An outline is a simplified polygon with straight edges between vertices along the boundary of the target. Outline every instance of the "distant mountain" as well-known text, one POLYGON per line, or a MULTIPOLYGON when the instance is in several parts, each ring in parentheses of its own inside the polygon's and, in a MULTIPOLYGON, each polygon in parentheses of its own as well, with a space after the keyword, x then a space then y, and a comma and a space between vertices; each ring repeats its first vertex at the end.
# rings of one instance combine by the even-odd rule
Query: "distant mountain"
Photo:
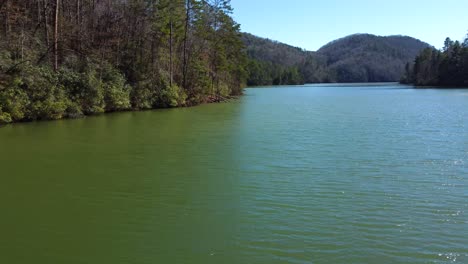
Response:
POLYGON ((332 42, 319 49, 317 53, 326 57, 329 70, 335 74, 334 80, 338 82, 381 82, 398 81, 404 73, 406 64, 413 61, 419 53, 430 45, 419 40, 405 36, 394 36, 384 37, 367 34, 356 34, 332 42))
POLYGON ((257 37, 250 34, 244 34, 243 39, 250 59, 249 68, 250 75, 249 84, 253 85, 310 83, 331 82, 382 82, 399 81, 405 70, 406 63, 412 62, 419 53, 430 45, 419 40, 405 36, 394 36, 384 37, 367 34, 357 34, 333 41, 321 48, 316 52, 308 51, 282 43, 257 37), (290 78, 282 78, 292 71, 297 71, 298 75, 290 83, 290 78))

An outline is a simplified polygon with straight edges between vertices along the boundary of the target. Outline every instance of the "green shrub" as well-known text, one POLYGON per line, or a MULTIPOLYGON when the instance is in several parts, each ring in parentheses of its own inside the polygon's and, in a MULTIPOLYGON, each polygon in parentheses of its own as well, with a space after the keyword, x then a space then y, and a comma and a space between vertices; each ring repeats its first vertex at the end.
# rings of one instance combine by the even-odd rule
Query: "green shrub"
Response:
POLYGON ((67 105, 65 101, 55 101, 50 99, 46 101, 45 100, 41 113, 41 118, 44 119, 53 120, 62 119, 66 114, 67 105))
POLYGON ((72 71, 74 70, 66 69, 62 70, 60 74, 60 82, 63 86, 69 99, 80 107, 79 111, 74 112, 81 112, 85 114, 92 114, 103 113, 105 109, 104 93, 102 84, 94 67, 91 65, 86 72, 80 73, 72 71))
POLYGON ((110 67, 111 66, 107 66, 102 69, 102 88, 104 92, 105 110, 108 111, 116 111, 127 110, 131 108, 130 99, 130 86, 127 85, 125 80, 123 76, 117 70, 110 67))
POLYGON ((220 82, 218 85, 217 91, 218 95, 221 95, 223 97, 229 97, 231 93, 231 91, 228 85, 223 82, 220 82))
POLYGON ((65 88, 68 97, 71 101, 76 103, 73 107, 73 114, 93 114, 102 113, 106 111, 116 111, 127 110, 131 108, 130 99, 131 88, 126 83, 124 76, 117 70, 111 66, 106 64, 102 66, 87 62, 85 71, 80 73, 72 69, 66 68, 61 71, 60 78, 60 82, 65 88))
POLYGON ((9 113, 5 113, 3 112, 1 106, 0 109, 0 125, 10 123, 12 122, 12 119, 9 113))
POLYGON ((177 85, 173 85, 171 86, 167 86, 163 89, 162 90, 160 95, 162 107, 174 107, 183 106, 187 103, 186 102, 187 97, 183 89, 177 86, 177 85))
POLYGON ((14 78, 12 82, 7 84, 7 87, 0 92, 0 106, 3 110, 4 115, 6 112, 12 121, 20 121, 24 119, 26 115, 27 110, 30 104, 30 101, 25 91, 21 89, 22 82, 20 78, 14 78))
POLYGON ((70 118, 78 118, 83 117, 84 114, 83 113, 78 103, 68 100, 66 104, 65 117, 70 118))
POLYGON ((66 103, 68 99, 63 86, 59 84, 59 75, 49 68, 45 67, 33 67, 29 66, 24 68, 21 73, 22 83, 21 87, 27 94, 31 103, 27 112, 26 119, 31 120, 51 120, 60 119, 64 117, 66 113, 66 103))
POLYGON ((148 109, 152 109, 157 102, 156 90, 156 86, 152 80, 144 80, 146 81, 141 81, 136 84, 131 91, 130 96, 131 98, 132 108, 141 110, 148 109))

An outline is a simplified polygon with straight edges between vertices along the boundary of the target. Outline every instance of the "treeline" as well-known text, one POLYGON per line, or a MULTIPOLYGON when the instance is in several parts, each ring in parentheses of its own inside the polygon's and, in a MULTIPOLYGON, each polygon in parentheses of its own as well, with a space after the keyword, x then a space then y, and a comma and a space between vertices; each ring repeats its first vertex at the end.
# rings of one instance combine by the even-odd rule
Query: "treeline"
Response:
POLYGON ((304 50, 271 40, 258 37, 248 33, 243 33, 242 38, 246 48, 246 52, 249 58, 248 68, 249 76, 247 82, 248 86, 275 85, 291 85, 304 84, 304 79, 299 67, 299 62, 304 61, 304 50))
POLYGON ((0 6, 0 123, 30 120, 57 119, 115 111, 185 106, 218 100, 241 93, 247 77, 247 60, 241 38, 239 26, 231 17, 232 10, 229 0, 2 0, 0 6))
POLYGON ((402 83, 413 84, 419 86, 433 86, 456 87, 468 87, 468 35, 462 44, 458 41, 453 41, 449 38, 446 39, 442 50, 438 50, 434 48, 428 48, 422 51, 420 55, 416 59, 413 64, 406 64, 406 71, 401 81, 402 83))
POLYGON ((248 81, 249 85, 289 84, 338 82, 339 83, 362 82, 381 82, 398 81, 405 72, 405 63, 412 61, 425 48, 429 47, 428 44, 413 38, 402 36, 394 36, 384 37, 367 34, 357 34, 333 41, 315 52, 306 51, 296 47, 244 33, 243 39, 247 49, 247 53, 251 61, 248 68, 250 73, 248 81))
POLYGON ((290 67, 279 64, 257 60, 255 59, 250 59, 248 65, 247 70, 249 73, 249 77, 247 81, 247 85, 250 86, 275 85, 297 85, 304 84, 304 80, 302 75, 299 71, 298 67, 294 66, 290 66, 290 67))

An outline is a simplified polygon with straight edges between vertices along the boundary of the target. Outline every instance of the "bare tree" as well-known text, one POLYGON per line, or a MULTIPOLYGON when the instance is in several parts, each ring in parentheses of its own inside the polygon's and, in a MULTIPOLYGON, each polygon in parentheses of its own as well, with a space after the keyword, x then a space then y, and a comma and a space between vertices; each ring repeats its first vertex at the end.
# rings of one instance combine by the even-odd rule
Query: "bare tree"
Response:
POLYGON ((187 46, 188 44, 188 35, 190 19, 191 5, 191 0, 186 0, 186 9, 185 28, 184 34, 183 53, 183 87, 187 89, 187 78, 188 58, 187 46))
POLYGON ((58 60, 59 55, 58 53, 59 33, 59 6, 60 0, 56 0, 55 7, 55 11, 54 30, 54 71, 56 71, 58 70, 59 58, 58 60))

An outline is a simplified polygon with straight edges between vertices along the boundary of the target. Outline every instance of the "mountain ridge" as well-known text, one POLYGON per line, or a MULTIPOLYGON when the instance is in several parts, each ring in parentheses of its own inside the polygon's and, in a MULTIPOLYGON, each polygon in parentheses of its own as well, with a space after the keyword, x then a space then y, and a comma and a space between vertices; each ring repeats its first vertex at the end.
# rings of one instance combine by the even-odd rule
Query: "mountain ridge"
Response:
POLYGON ((402 35, 381 36, 364 33, 353 34, 334 40, 326 44, 316 51, 310 51, 274 40, 263 38, 247 33, 243 33, 243 39, 249 58, 255 62, 250 64, 249 71, 253 78, 249 78, 248 85, 286 84, 313 83, 341 82, 345 83, 352 82, 379 82, 398 81, 404 73, 405 64, 413 61, 418 54, 425 48, 432 46, 413 37, 402 35), (291 72, 298 71, 299 75, 291 80, 291 72))

